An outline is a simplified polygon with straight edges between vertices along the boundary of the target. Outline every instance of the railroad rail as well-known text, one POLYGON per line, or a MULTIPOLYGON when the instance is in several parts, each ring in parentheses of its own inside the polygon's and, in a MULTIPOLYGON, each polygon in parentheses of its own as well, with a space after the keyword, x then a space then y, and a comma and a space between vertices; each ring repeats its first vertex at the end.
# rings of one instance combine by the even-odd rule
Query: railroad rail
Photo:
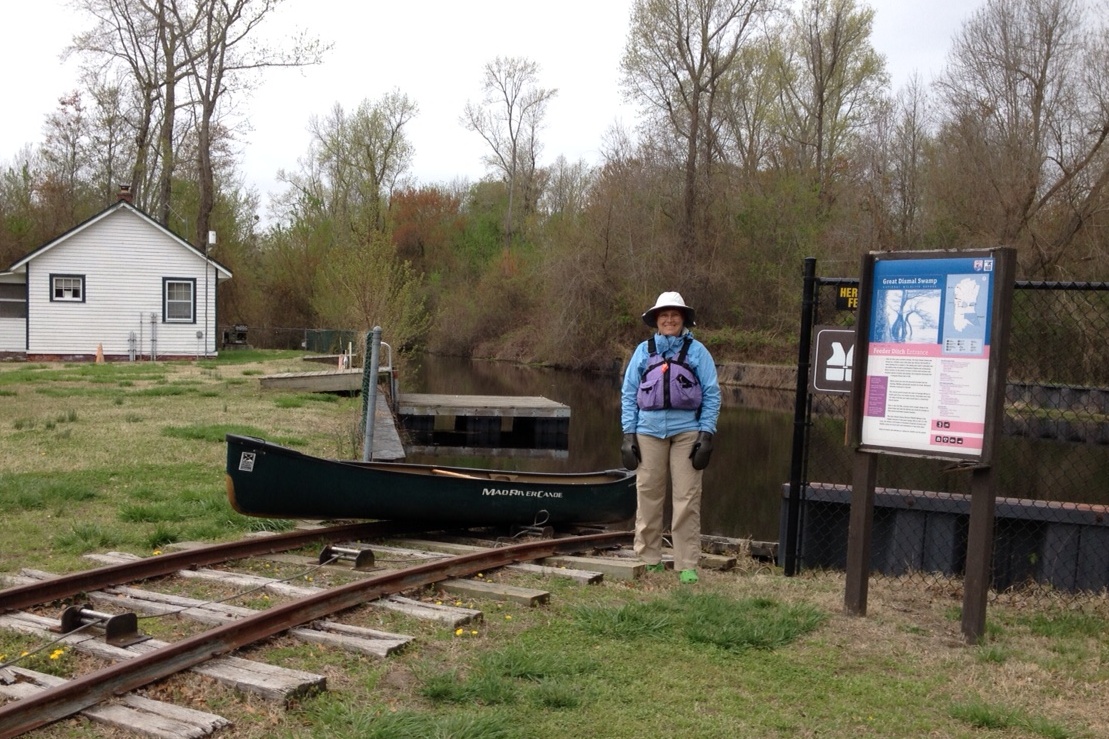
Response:
MULTIPOLYGON (((633 534, 625 531, 546 539, 456 555, 373 576, 291 601, 189 637, 0 706, 0 739, 14 737, 85 710, 100 703, 274 635, 373 600, 450 579, 470 576, 485 570, 625 543, 633 534)), ((168 574, 197 566, 299 548, 314 542, 384 537, 419 532, 422 528, 385 522, 376 522, 302 531, 199 548, 109 566, 0 591, 0 612, 46 603, 88 591, 168 574)))

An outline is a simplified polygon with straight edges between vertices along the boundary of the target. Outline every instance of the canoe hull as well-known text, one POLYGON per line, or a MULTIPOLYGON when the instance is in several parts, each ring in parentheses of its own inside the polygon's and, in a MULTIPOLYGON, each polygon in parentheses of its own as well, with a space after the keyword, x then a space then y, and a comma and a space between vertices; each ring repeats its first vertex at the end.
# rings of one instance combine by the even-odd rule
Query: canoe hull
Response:
POLYGON ((227 491, 232 507, 243 515, 279 518, 332 518, 389 520, 467 525, 601 523, 618 523, 634 518, 636 502, 634 473, 618 470, 593 473, 529 473, 379 462, 355 462, 315 457, 260 439, 229 434, 227 440, 227 491))

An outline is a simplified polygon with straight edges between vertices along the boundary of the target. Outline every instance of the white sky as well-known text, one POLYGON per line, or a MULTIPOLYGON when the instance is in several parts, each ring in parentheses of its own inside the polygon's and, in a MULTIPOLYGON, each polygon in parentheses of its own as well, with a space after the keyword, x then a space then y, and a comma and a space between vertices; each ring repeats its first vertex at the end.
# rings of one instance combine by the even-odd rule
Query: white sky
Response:
MULTIPOLYGON (((634 128, 634 112, 622 99, 618 88, 619 64, 626 38, 631 0, 422 0, 418 2, 372 2, 368 0, 286 0, 271 20, 277 39, 299 27, 335 45, 322 65, 301 70, 269 70, 251 99, 242 102, 251 130, 242 134, 242 169, 247 185, 264 194, 281 189, 275 178, 278 169, 295 170, 309 143, 308 118, 326 115, 337 101, 348 111, 397 87, 421 109, 406 131, 416 151, 412 175, 421 184, 446 183, 460 177, 475 181, 483 175, 484 142, 458 123, 466 101, 479 101, 483 65, 497 56, 524 56, 540 64, 540 84, 559 89, 549 106, 543 137, 543 165, 560 156, 596 164, 605 134, 615 123, 634 128)), ((76 87, 76 62, 62 62, 59 55, 86 22, 62 0, 0 0, 0 64, 4 105, 0 113, 0 163, 7 163, 26 145, 40 143, 44 118, 57 107, 57 98, 76 87)), ((926 82, 941 70, 952 36, 982 0, 869 0, 876 11, 873 45, 886 59, 895 89, 917 71, 926 82)))

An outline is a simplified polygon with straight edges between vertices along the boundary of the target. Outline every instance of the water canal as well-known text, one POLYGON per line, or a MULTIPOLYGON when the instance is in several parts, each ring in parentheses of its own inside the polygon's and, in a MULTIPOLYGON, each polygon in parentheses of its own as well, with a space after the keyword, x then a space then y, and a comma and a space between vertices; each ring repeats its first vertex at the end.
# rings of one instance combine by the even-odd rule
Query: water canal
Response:
MULTIPOLYGON (((424 355, 399 380, 400 392, 472 395, 541 396, 570 406, 569 449, 562 458, 535 458, 483 456, 410 455, 409 461, 501 469, 570 472, 620 467, 619 376, 529 367, 503 363, 424 355)), ((705 472, 702 508, 702 534, 770 541, 778 541, 782 484, 788 481, 790 447, 792 436, 792 412, 758 410, 744 406, 740 391, 725 387, 713 458, 705 472)), ((783 393, 774 406, 792 409, 792 394, 783 393)))

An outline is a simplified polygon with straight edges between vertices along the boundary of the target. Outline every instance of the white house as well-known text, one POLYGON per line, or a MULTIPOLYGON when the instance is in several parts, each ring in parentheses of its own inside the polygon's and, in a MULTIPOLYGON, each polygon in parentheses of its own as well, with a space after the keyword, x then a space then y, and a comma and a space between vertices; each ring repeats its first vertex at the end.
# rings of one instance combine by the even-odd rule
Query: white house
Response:
POLYGON ((15 262, 0 277, 0 355, 39 360, 94 358, 101 349, 106 359, 174 359, 216 355, 216 297, 219 284, 231 278, 231 272, 132 205, 130 194, 125 187, 118 202, 15 262))

